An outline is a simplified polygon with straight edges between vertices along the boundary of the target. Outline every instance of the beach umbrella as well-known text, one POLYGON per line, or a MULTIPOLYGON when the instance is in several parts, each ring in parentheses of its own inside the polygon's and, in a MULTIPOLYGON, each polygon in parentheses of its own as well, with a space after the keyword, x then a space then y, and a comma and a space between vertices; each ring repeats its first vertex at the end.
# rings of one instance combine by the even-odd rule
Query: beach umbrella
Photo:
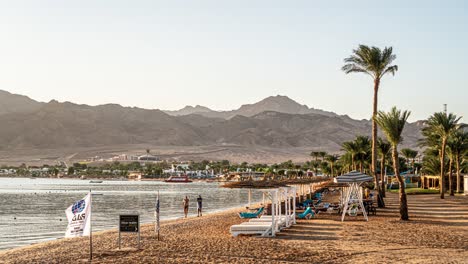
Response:
POLYGON ((366 174, 364 174, 358 171, 351 171, 351 172, 336 177, 334 181, 336 182, 334 183, 361 183, 371 181, 373 181, 373 177, 366 174))

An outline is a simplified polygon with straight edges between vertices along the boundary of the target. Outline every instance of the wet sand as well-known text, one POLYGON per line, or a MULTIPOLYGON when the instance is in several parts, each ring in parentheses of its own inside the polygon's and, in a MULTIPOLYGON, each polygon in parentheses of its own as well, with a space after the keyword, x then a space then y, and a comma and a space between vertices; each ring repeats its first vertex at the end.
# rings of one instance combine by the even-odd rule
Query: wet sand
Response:
MULTIPOLYGON (((142 229, 142 242, 140 250, 136 249, 136 236, 132 234, 124 234, 122 250, 118 250, 116 229, 93 234, 94 254, 93 263, 468 263, 468 197, 464 196, 448 197, 442 201, 435 195, 418 195, 408 196, 411 221, 403 222, 398 220, 397 194, 387 194, 387 208, 378 211, 376 216, 369 216, 369 222, 363 221, 362 216, 357 218, 347 217, 345 222, 339 222, 339 215, 319 214, 315 219, 298 221, 297 225, 283 231, 274 238, 265 238, 249 236, 232 237, 229 232, 229 226, 243 222, 236 214, 237 209, 201 217, 163 222, 161 229, 161 241, 157 241, 153 225, 144 225, 142 229)), ((80 263, 87 261, 89 246, 87 237, 75 239, 64 239, 6 251, 0 252, 0 263, 80 263)))

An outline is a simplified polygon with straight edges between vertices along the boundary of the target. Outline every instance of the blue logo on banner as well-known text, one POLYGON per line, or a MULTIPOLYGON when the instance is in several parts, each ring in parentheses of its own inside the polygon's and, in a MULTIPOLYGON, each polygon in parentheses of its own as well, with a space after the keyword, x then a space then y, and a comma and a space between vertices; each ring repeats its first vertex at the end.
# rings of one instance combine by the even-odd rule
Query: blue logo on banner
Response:
POLYGON ((75 214, 82 212, 85 208, 86 204, 85 200, 81 200, 79 201, 74 204, 73 203, 72 209, 72 213, 75 214))

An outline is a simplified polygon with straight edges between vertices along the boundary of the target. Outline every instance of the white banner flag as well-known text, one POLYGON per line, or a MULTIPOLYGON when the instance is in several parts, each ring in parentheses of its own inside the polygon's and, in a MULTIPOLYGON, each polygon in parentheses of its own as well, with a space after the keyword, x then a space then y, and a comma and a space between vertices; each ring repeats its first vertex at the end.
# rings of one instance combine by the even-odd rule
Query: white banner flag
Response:
POLYGON ((90 232, 91 208, 91 193, 90 193, 81 200, 76 202, 65 210, 68 221, 68 226, 64 237, 72 237, 89 236, 90 232))

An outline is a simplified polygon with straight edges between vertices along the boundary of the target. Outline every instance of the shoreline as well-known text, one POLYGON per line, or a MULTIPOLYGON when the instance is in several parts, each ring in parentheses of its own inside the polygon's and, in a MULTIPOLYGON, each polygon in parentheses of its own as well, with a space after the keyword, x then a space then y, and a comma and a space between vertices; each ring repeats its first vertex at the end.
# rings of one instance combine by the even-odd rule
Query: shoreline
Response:
MULTIPOLYGON (((436 195, 423 195, 408 196, 410 215, 410 221, 399 221, 398 194, 388 193, 386 200, 387 208, 378 209, 377 215, 370 216, 368 223, 360 217, 348 217, 341 223, 339 215, 323 213, 310 220, 298 220, 297 224, 280 232, 273 238, 263 238, 255 236, 244 236, 232 237, 229 231, 229 226, 247 221, 239 218, 236 213, 244 208, 231 209, 198 217, 161 221, 161 242, 156 239, 154 225, 150 223, 141 226, 141 249, 136 249, 136 235, 127 234, 122 237, 122 249, 118 250, 117 239, 117 228, 93 233, 93 262, 102 263, 283 263, 446 263, 464 263, 468 258, 468 241, 464 238, 468 237, 468 205, 466 196, 447 197, 443 201, 436 195)), ((67 263, 86 262, 89 254, 89 237, 62 239, 4 251, 0 251, 0 263, 67 263)))
MULTIPOLYGON (((6 251, 27 248, 42 244, 56 241, 60 241, 66 239, 82 239, 82 237, 74 238, 67 238, 63 237, 57 238, 52 237, 46 240, 41 241, 27 245, 18 246, 10 247, 11 248, 0 249, 0 255, 6 251)), ((212 211, 207 211, 205 214, 204 212, 202 217, 207 217, 212 215, 221 214, 225 214, 245 210, 245 207, 239 206, 232 207, 223 209, 216 209, 212 211)), ((189 215, 186 219, 181 212, 182 217, 170 217, 160 221, 160 226, 170 224, 177 221, 183 221, 191 219, 200 219, 195 215, 189 215)), ((117 227, 107 228, 103 230, 95 231, 92 232, 92 235, 98 235, 102 233, 111 232, 117 232, 119 227, 115 226, 117 227)), ((151 222, 145 221, 140 221, 141 228, 149 226, 155 226, 155 220, 149 221, 151 222)), ((252 202, 252 206, 258 206, 260 202, 252 202)), ((63 232, 65 235, 65 230, 63 232)))
MULTIPOLYGON (((66 238, 64 237, 53 239, 49 241, 45 241, 23 246, 0 250, 0 263, 4 263, 1 260, 2 255, 14 253, 18 251, 29 250, 33 250, 37 248, 52 246, 58 243, 85 241, 83 242, 89 241, 89 235, 84 237, 66 238)), ((243 207, 236 207, 219 211, 215 211, 204 213, 202 217, 192 216, 186 217, 188 218, 181 217, 173 219, 166 219, 160 221, 160 228, 170 225, 188 223, 199 220, 233 213, 237 214, 237 212, 241 211, 246 209, 243 207)), ((110 235, 118 235, 118 227, 97 231, 92 232, 93 241, 97 237, 101 236, 110 235)), ((153 230, 154 233, 155 226, 155 222, 147 223, 141 223, 140 230, 153 230)), ((162 238, 165 234, 160 234, 162 238)))
MULTIPOLYGON (((70 180, 74 180, 91 181, 95 180, 110 181, 116 181, 139 182, 166 182, 164 181, 168 178, 160 178, 154 179, 150 178, 146 178, 139 180, 130 179, 126 178, 109 178, 105 177, 85 178, 83 179, 79 177, 59 177, 61 178, 53 177, 38 177, 18 176, 4 175, 0 175, 0 178, 21 179, 30 179, 32 180, 39 179, 70 180)), ((194 182, 202 182, 217 183, 221 183, 224 181, 220 181, 213 179, 215 178, 210 178, 208 179, 191 179, 193 183, 194 182)), ((181 182, 181 184, 186 184, 188 183, 181 182)), ((180 182, 175 182, 178 183, 180 182)), ((95 183, 98 184, 100 183, 95 183)))

